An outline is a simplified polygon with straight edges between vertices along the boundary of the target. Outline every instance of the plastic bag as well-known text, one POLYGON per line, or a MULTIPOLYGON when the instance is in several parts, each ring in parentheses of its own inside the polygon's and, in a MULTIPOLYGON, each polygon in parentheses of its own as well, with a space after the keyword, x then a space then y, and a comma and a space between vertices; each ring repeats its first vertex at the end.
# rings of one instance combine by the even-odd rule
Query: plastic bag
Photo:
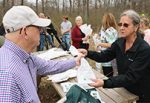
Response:
POLYGON ((89 64, 85 58, 82 58, 81 60, 81 64, 78 69, 77 72, 77 79, 79 84, 87 84, 92 83, 94 82, 90 79, 96 79, 96 77, 93 71, 92 72, 92 68, 89 64))

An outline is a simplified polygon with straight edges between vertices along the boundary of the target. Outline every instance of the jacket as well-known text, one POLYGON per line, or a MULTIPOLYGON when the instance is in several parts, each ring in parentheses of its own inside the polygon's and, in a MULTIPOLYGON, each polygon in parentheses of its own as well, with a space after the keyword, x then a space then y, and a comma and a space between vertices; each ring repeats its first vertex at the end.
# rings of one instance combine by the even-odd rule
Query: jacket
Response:
POLYGON ((146 101, 150 102, 150 61, 150 48, 148 44, 140 37, 138 36, 134 42, 131 48, 125 52, 125 40, 124 38, 120 38, 113 43, 111 47, 105 50, 100 53, 92 51, 88 51, 88 53, 87 57, 88 57, 98 62, 107 62, 116 58, 117 63, 118 73, 120 75, 113 77, 108 78, 110 79, 104 80, 104 88, 105 88, 124 87, 131 92, 139 96, 140 97, 140 101, 146 101))
POLYGON ((89 44, 87 44, 83 43, 82 38, 86 37, 85 36, 85 34, 81 32, 80 28, 77 26, 75 26, 72 30, 71 34, 72 44, 74 46, 78 49, 78 48, 82 48, 87 49, 89 48, 89 44))

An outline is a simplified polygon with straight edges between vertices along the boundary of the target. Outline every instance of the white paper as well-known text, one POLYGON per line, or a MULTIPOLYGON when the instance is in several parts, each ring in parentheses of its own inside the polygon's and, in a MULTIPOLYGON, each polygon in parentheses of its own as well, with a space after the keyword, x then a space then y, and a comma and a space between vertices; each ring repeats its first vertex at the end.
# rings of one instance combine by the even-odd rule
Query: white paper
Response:
POLYGON ((64 51, 57 48, 54 48, 50 49, 47 51, 38 55, 37 56, 43 59, 48 60, 52 59, 63 56, 68 55, 69 55, 67 51, 64 51))
POLYGON ((91 25, 84 24, 80 26, 80 30, 86 35, 90 35, 89 36, 91 35, 93 30, 92 31, 91 25))
MULTIPOLYGON (((80 26, 80 30, 86 35, 84 36, 90 36, 91 35, 93 30, 92 31, 91 25, 84 24, 80 26)), ((90 43, 89 39, 85 41, 82 42, 85 43, 90 43)))
POLYGON ((78 83, 65 82, 60 84, 63 89, 63 90, 66 94, 72 86, 78 83))
POLYGON ((69 69, 71 70, 68 70, 64 72, 52 75, 50 75, 48 76, 48 80, 52 80, 52 82, 56 82, 57 83, 68 80, 70 78, 76 77, 77 75, 77 70, 73 69, 69 69))
POLYGON ((106 103, 103 101, 102 100, 98 92, 99 91, 91 91, 90 95, 96 99, 98 99, 102 102, 100 103, 106 103))
POLYGON ((77 49, 72 45, 71 45, 69 49, 70 53, 71 51, 72 56, 77 56, 79 53, 77 49))

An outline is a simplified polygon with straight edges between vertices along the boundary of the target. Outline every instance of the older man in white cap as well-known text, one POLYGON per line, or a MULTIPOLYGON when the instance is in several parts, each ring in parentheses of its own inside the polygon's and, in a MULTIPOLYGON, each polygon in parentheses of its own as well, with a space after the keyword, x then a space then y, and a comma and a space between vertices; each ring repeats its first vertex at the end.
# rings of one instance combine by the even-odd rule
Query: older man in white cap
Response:
POLYGON ((40 27, 44 27, 49 25, 50 24, 50 20, 49 19, 45 19, 39 18, 35 12, 30 8, 26 6, 15 6, 6 12, 6 13, 3 18, 3 21, 4 27, 6 31, 7 32, 5 37, 6 37, 4 44, 0 49, 0 102, 3 103, 11 103, 9 102, 18 103, 40 103, 39 96, 38 98, 37 91, 36 74, 42 75, 59 73, 69 69, 77 65, 79 65, 80 57, 80 56, 74 59, 63 61, 52 61, 54 60, 46 61, 41 59, 31 54, 32 51, 39 45, 40 31, 40 27))

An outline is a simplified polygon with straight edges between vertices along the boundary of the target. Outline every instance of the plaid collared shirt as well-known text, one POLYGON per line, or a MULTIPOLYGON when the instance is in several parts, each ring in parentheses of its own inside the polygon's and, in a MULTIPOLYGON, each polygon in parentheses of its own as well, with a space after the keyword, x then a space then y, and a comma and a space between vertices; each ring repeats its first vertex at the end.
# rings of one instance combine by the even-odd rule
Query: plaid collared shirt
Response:
POLYGON ((76 65, 75 60, 57 61, 52 60, 46 61, 35 56, 31 54, 31 55, 27 53, 21 48, 12 42, 6 39, 4 44, 0 50, 0 102, 3 103, 11 103, 9 102, 18 103, 40 103, 39 96, 38 98, 37 91, 36 75, 42 75, 53 74, 65 71, 66 70, 75 66, 76 65))

